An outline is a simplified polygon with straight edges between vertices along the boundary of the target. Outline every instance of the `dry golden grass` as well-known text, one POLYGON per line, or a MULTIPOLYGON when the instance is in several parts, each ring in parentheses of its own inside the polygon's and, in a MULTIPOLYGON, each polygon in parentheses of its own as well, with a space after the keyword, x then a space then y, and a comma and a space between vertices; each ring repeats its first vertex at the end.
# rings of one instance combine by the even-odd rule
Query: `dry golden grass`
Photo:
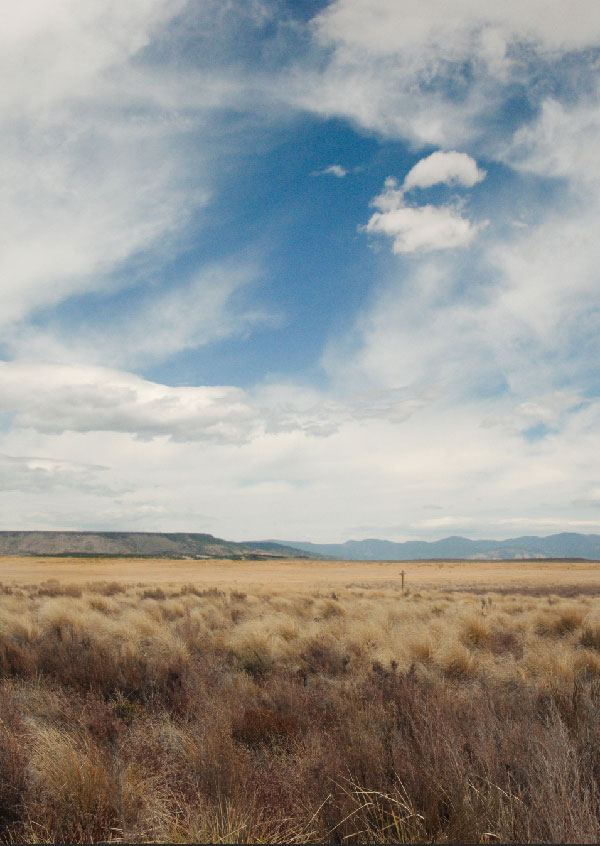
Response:
POLYGON ((403 596, 397 588, 361 592, 338 588, 335 594, 274 587, 269 595, 263 592, 239 594, 213 589, 191 591, 180 586, 165 587, 157 599, 146 588, 130 587, 115 595, 103 596, 92 582, 76 596, 68 587, 64 596, 59 582, 50 595, 33 587, 22 592, 18 599, 11 593, 0 594, 0 634, 20 645, 51 639, 87 640, 105 648, 169 655, 183 661, 200 646, 230 650, 234 654, 243 651, 268 656, 269 660, 297 665, 307 644, 316 640, 335 642, 337 649, 367 661, 389 655, 404 670, 415 660, 437 661, 441 653, 472 654, 487 662, 487 669, 510 654, 517 668, 526 656, 545 652, 579 654, 583 648, 599 651, 600 617, 597 604, 584 595, 578 599, 553 597, 550 605, 545 596, 516 599, 513 595, 497 594, 492 602, 464 590, 450 594, 437 590, 422 590, 419 595, 403 596))
POLYGON ((49 562, 23 560, 19 579, 3 571, 0 603, 0 840, 27 842, 135 841, 140 842, 598 842, 600 838, 600 625, 600 574, 595 564, 488 564, 406 564, 408 592, 399 590, 399 564, 286 563, 275 579, 270 562, 168 562, 122 562, 122 580, 111 562, 61 561, 53 574, 49 562))
POLYGON ((0 635, 5 643, 33 650, 50 641, 64 643, 86 643, 97 650, 138 661, 144 656, 158 666, 161 662, 185 664, 198 650, 217 649, 233 656, 241 667, 255 663, 299 670, 307 663, 303 656, 316 643, 346 659, 349 666, 367 668, 374 660, 384 664, 392 662, 402 671, 407 671, 416 661, 447 675, 493 674, 499 667, 506 679, 508 670, 519 680, 531 672, 539 679, 547 662, 547 678, 561 674, 574 678, 583 655, 588 674, 595 672, 594 656, 600 651, 600 606, 584 594, 578 598, 556 596, 522 597, 499 593, 484 597, 468 591, 422 590, 417 594, 403 595, 397 587, 358 591, 349 588, 328 592, 274 586, 269 594, 261 587, 255 593, 166 584, 157 592, 138 583, 117 591, 108 583, 105 596, 101 585, 87 582, 77 592, 55 580, 50 591, 31 586, 22 590, 17 598, 8 586, 0 596, 0 635))
POLYGON ((540 561, 430 562, 360 562, 296 560, 260 561, 81 558, 51 558, 19 556, 2 556, 0 560, 0 579, 12 585, 40 584, 53 579, 77 587, 94 581, 102 591, 118 590, 123 583, 143 583, 146 587, 191 584, 198 589, 214 587, 233 590, 284 588, 326 590, 353 588, 357 591, 380 588, 400 587, 401 571, 405 571, 405 583, 410 590, 435 589, 442 591, 464 589, 483 591, 487 588, 517 593, 521 590, 551 592, 555 588, 562 592, 572 590, 576 594, 589 590, 600 596, 600 564, 594 562, 540 561))

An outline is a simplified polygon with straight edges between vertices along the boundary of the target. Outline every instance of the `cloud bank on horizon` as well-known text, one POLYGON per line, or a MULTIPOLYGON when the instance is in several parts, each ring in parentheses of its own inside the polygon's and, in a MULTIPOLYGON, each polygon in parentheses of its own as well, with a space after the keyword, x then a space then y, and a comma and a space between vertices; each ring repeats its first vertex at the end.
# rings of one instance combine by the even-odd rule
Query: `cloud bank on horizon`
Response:
POLYGON ((460 533, 486 538, 568 529, 600 531, 600 370, 600 108, 600 8, 595 0, 512 0, 493 6, 473 0, 335 0, 327 2, 112 0, 26 0, 8 11, 2 33, 0 264, 0 455, 2 526, 7 529, 107 529, 208 531, 234 540, 277 537, 336 542, 365 533, 400 540, 460 533))

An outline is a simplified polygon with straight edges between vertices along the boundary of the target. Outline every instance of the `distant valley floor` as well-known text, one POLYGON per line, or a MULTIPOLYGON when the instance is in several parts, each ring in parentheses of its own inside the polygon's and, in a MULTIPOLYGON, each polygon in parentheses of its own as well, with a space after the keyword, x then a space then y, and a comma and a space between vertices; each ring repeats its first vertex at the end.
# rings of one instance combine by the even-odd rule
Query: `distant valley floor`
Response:
POLYGON ((67 583, 84 583, 92 581, 111 580, 147 584, 192 583, 198 586, 241 589, 248 586, 280 590, 289 588, 324 591, 346 588, 373 590, 400 586, 404 570, 405 587, 412 592, 424 589, 559 593, 563 595, 580 592, 600 595, 600 562, 539 560, 535 561, 477 561, 391 562, 318 561, 292 559, 269 561, 152 559, 146 558, 73 558, 17 556, 1 556, 0 561, 0 581, 6 584, 22 585, 52 579, 67 583))

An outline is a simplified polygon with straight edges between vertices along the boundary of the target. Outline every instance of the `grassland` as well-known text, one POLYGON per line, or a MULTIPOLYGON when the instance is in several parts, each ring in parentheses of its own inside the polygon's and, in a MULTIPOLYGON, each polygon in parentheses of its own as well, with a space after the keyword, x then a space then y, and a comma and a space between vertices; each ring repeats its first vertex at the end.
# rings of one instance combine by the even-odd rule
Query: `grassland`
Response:
POLYGON ((600 842, 600 565, 588 563, 548 562, 422 563, 115 561, 7 559, 0 561, 0 834, 4 842, 448 842, 600 842))

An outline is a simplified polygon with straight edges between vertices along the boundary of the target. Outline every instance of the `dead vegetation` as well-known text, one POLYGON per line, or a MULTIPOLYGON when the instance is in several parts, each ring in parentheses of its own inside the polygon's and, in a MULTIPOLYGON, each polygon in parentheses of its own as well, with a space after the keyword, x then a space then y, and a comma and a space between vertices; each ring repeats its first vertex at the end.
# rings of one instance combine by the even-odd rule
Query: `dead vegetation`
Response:
POLYGON ((420 589, 406 596, 398 588, 316 590, 129 584, 112 581, 3 586, 0 593, 0 839, 5 842, 419 842, 599 842, 600 836, 600 607, 590 594, 560 596, 420 589))

